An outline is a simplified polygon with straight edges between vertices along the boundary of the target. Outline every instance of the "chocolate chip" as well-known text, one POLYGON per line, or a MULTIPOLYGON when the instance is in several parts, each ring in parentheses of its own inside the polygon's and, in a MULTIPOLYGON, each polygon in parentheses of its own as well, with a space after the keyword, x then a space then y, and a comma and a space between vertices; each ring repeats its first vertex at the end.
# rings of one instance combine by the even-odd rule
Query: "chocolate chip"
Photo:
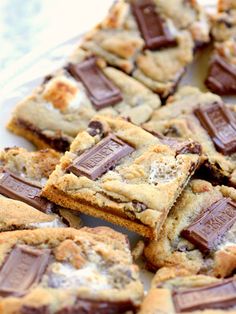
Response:
POLYGON ((232 28, 233 24, 233 23, 222 18, 220 19, 219 20, 218 18, 217 23, 222 23, 223 24, 228 28, 232 28))
POLYGON ((178 130, 175 126, 172 126, 170 127, 163 132, 164 137, 165 136, 174 137, 180 137, 181 135, 178 130))
POLYGON ((48 314, 50 313, 49 308, 46 304, 45 306, 34 307, 30 306, 23 306, 21 309, 20 313, 23 314, 48 314))
POLYGON ((48 75, 44 77, 43 84, 45 84, 49 81, 55 76, 52 75, 48 75))
POLYGON ((179 252, 188 252, 189 250, 187 245, 182 245, 178 247, 177 250, 179 252))
POLYGON ((139 202, 135 200, 131 202, 133 203, 132 204, 136 211, 138 212, 142 212, 146 210, 148 208, 147 205, 146 205, 143 203, 139 202))
POLYGON ((195 142, 191 142, 186 144, 176 151, 176 155, 183 154, 196 154, 201 155, 202 153, 202 148, 200 144, 195 142))
POLYGON ((98 135, 102 136, 104 132, 103 126, 101 122, 97 121, 91 121, 88 126, 88 132, 91 136, 95 137, 94 136, 98 135))

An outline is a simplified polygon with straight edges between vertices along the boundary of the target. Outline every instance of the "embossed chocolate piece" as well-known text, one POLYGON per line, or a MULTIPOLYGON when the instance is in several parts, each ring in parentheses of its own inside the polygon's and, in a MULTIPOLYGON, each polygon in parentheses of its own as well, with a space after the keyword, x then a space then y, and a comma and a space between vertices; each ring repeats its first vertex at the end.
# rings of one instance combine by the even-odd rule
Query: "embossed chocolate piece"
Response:
POLYGON ((22 201, 36 208, 41 211, 46 212, 50 212, 53 208, 54 204, 44 198, 40 196, 41 189, 28 182, 24 181, 23 179, 16 176, 11 173, 5 171, 0 173, 0 193, 10 198, 17 200, 22 201))
POLYGON ((235 306, 236 302, 236 281, 232 279, 228 279, 230 280, 225 280, 219 283, 209 285, 202 287, 179 291, 175 291, 173 294, 173 299, 175 307, 177 313, 191 312, 196 310, 215 309, 227 309, 233 306, 235 306))
POLYGON ((74 162, 66 169, 78 176, 86 176, 90 179, 94 180, 110 169, 112 167, 122 158, 134 151, 134 148, 115 136, 111 134, 105 138, 95 146, 74 160, 74 162))
POLYGON ((37 284, 41 279, 45 271, 49 261, 50 253, 50 249, 37 249, 24 245, 17 245, 11 252, 7 258, 0 271, 0 296, 4 297, 12 295, 16 296, 20 296, 26 293, 29 288, 34 284, 37 284))
POLYGON ((165 47, 176 46, 177 44, 176 40, 172 36, 169 31, 166 24, 157 12, 155 6, 154 2, 151 0, 140 0, 131 2, 132 10, 137 22, 140 31, 145 41, 146 48, 153 50, 165 47))
POLYGON ((215 202, 210 207, 203 211, 197 219, 181 232, 181 236, 187 239, 192 243, 196 245, 201 251, 208 251, 212 249, 221 242, 222 238, 226 233, 233 225, 236 221, 236 204, 229 198, 223 198, 215 202))
POLYGON ((221 57, 220 56, 216 56, 212 61, 208 72, 208 76, 205 82, 206 86, 212 91, 218 94, 223 95, 228 95, 235 94, 236 92, 236 68, 235 66, 228 63, 221 57))
POLYGON ((107 78, 96 64, 96 58, 92 57, 78 64, 69 64, 67 68, 70 74, 76 79, 82 82, 86 88, 90 99, 94 106, 97 110, 101 109, 105 107, 110 106, 122 101, 122 96, 119 89, 107 78))
POLYGON ((230 111, 226 108, 224 104, 216 103, 210 105, 203 108, 199 107, 199 108, 195 110, 195 114, 212 139, 218 151, 225 155, 228 155, 236 152, 236 123, 234 118, 230 111))

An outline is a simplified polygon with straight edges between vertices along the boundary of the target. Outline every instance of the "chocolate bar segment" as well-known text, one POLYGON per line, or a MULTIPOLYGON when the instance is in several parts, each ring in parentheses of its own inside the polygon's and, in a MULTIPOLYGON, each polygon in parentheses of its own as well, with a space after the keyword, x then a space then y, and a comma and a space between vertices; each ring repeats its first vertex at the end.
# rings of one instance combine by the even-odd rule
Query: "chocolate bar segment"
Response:
POLYGON ((236 302, 236 281, 232 279, 228 279, 230 280, 225 280, 219 283, 214 284, 205 286, 199 288, 180 291, 175 291, 173 294, 173 299, 175 307, 177 313, 191 312, 196 310, 215 309, 227 309, 233 306, 235 306, 236 302))
POLYGON ((197 246, 200 250, 204 252, 208 251, 212 249, 221 242, 223 237, 226 233, 233 225, 236 221, 236 204, 229 198, 223 198, 212 204, 209 208, 208 208, 191 224, 185 229, 181 232, 181 236, 182 236, 197 246))
POLYGON ((26 181, 21 178, 14 175, 6 171, 2 171, 4 172, 0 172, 0 193, 7 197, 27 203, 29 205, 34 207, 39 210, 43 212, 51 212, 54 206, 52 203, 43 197, 40 196, 41 190, 40 188, 26 181))
POLYGON ((96 58, 92 57, 78 64, 68 64, 67 69, 72 76, 76 79, 82 82, 86 88, 90 99, 94 106, 97 110, 101 109, 105 107, 110 106, 122 101, 122 96, 120 90, 107 78, 96 64, 96 58))
POLYGON ((165 47, 176 46, 177 44, 176 40, 172 37, 165 23, 156 10, 154 2, 151 0, 140 0, 136 1, 132 1, 131 4, 132 10, 137 22, 140 31, 145 41, 146 48, 153 50, 165 47))
POLYGON ((208 72, 208 76, 205 82, 206 86, 212 91, 218 94, 223 95, 228 95, 235 94, 236 92, 236 67, 233 65, 226 62, 222 57, 218 56, 216 56, 212 61, 208 72))
POLYGON ((81 313, 92 314, 118 314, 125 313, 131 311, 131 313, 137 312, 136 311, 136 306, 130 301, 122 301, 112 302, 104 301, 88 300, 80 298, 77 298, 75 304, 71 306, 66 306, 68 307, 64 308, 55 314, 81 313))
POLYGON ((236 152, 236 123, 234 118, 230 111, 226 108, 224 104, 216 103, 204 107, 200 107, 195 110, 195 114, 212 139, 215 145, 216 149, 225 155, 229 155, 236 152))
POLYGON ((95 180, 115 165, 120 159, 133 152, 135 149, 115 136, 110 134, 99 143, 77 158, 74 161, 67 169, 73 173, 78 176, 85 176, 92 180, 95 180))
POLYGON ((31 286, 35 284, 39 283, 46 269, 49 262, 50 254, 50 249, 36 249, 29 246, 23 245, 19 245, 12 249, 10 254, 7 258, 0 271, 0 296, 4 297, 11 296, 19 296, 24 295, 31 286))

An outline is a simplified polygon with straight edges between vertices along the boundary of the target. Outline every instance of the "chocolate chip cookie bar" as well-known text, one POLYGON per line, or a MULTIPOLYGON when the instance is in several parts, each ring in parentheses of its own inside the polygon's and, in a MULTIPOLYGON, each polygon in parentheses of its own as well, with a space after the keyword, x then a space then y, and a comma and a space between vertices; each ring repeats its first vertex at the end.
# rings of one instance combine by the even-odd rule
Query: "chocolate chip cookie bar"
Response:
POLYGON ((93 56, 79 47, 73 54, 65 68, 46 78, 45 82, 33 92, 33 94, 19 104, 15 109, 11 120, 8 125, 8 129, 19 135, 23 136, 35 144, 39 148, 51 147, 59 151, 64 151, 68 150, 71 142, 78 133, 86 128, 90 119, 97 113, 107 115, 115 116, 120 115, 131 120, 133 123, 140 124, 146 122, 150 117, 154 110, 160 106, 160 98, 141 83, 117 69, 105 65, 104 61, 93 56))
POLYGON ((203 9, 198 5, 197 1, 189 1, 175 0, 171 1, 155 0, 137 0, 125 1, 121 0, 116 2, 111 9, 107 17, 91 32, 86 37, 82 44, 82 47, 105 59, 107 63, 119 68, 133 76, 164 98, 174 91, 177 84, 184 72, 187 65, 193 61, 193 53, 195 46, 200 45, 209 41, 209 25, 207 17, 203 9))
POLYGON ((236 44, 235 40, 236 32, 236 1, 232 0, 219 0, 218 5, 218 14, 212 16, 212 33, 214 41, 214 48, 212 58, 211 56, 207 77, 205 83, 209 90, 221 95, 232 95, 236 93, 236 44))
POLYGON ((0 231, 8 230, 33 228, 40 227, 64 227, 68 225, 79 228, 81 224, 80 218, 72 212, 57 206, 45 198, 40 196, 41 190, 51 173, 59 162, 61 155, 57 152, 51 149, 34 152, 29 152, 23 148, 14 147, 0 151, 0 210, 1 214, 0 231), (60 213, 61 218, 54 214, 54 212, 60 213))
POLYGON ((225 314, 229 313, 234 314, 236 313, 236 279, 235 277, 223 280, 212 277, 201 275, 196 275, 194 276, 185 276, 187 277, 180 276, 161 282, 153 280, 152 287, 145 298, 140 310, 137 314, 155 314, 159 313, 168 314, 184 313, 225 314))
POLYGON ((87 130, 78 134, 71 146, 70 152, 66 152, 59 165, 52 174, 44 187, 42 195, 59 205, 86 213, 86 214, 104 219, 139 233, 145 237, 156 238, 169 211, 198 165, 200 154, 183 150, 177 151, 164 144, 155 136, 141 128, 120 118, 113 118, 98 116, 91 121, 87 130))
POLYGON ((44 213, 25 203, 7 198, 0 195, 0 232, 25 229, 48 228, 55 228, 68 227, 57 215, 51 215, 44 213))
POLYGON ((79 230, 69 228, 65 228, 8 232, 0 234, 0 312, 6 314, 13 314, 17 313, 26 314, 33 313, 52 314, 75 313, 135 313, 141 302, 143 295, 143 288, 139 278, 139 271, 137 266, 133 264, 128 242, 126 236, 105 227, 91 228, 83 228, 79 230))
POLYGON ((212 29, 211 30, 213 37, 217 42, 223 42, 232 38, 235 38, 236 34, 236 1, 234 0, 218 0, 218 13, 214 15, 211 16, 212 29))
POLYGON ((212 186, 208 181, 193 179, 188 185, 170 212, 164 225, 158 241, 151 241, 145 250, 145 255, 150 265, 153 269, 157 269, 161 268, 159 276, 163 278, 171 272, 176 273, 182 269, 189 274, 200 274, 211 275, 217 277, 227 277, 233 274, 236 268, 236 240, 235 236, 236 226, 236 191, 234 188, 225 186, 212 186))
POLYGON ((186 86, 179 89, 177 93, 169 98, 166 106, 155 111, 150 121, 143 126, 153 132, 159 132, 164 135, 178 138, 191 139, 201 144, 203 153, 205 170, 210 169, 210 174, 216 178, 219 182, 224 182, 236 186, 236 130, 235 107, 224 104, 222 100, 218 95, 211 93, 204 93, 193 87, 186 86))

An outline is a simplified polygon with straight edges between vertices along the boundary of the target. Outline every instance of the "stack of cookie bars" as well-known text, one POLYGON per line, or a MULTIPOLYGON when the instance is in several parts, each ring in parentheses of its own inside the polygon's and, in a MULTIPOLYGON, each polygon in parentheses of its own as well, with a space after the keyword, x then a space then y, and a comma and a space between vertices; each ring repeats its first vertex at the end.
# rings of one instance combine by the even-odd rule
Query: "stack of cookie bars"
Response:
POLYGON ((219 0, 217 15, 209 16, 195 0, 119 0, 114 3, 105 19, 85 36, 64 67, 47 76, 31 95, 17 105, 7 126, 9 130, 28 139, 40 150, 33 152, 18 147, 6 148, 0 155, 0 314, 116 314, 126 313, 155 314, 196 313, 236 313, 236 198, 236 105, 226 104, 219 95, 236 94, 236 0, 219 0), (212 41, 214 46, 205 84, 213 92, 203 92, 192 86, 176 88, 188 65, 192 63, 197 53, 199 58, 212 41), (131 251, 127 235, 103 226, 102 219, 142 235, 143 240, 131 251), (145 294, 136 262, 141 255, 150 271, 155 272, 150 290, 145 294), (100 226, 93 228, 83 226, 79 212, 101 219, 100 226))

